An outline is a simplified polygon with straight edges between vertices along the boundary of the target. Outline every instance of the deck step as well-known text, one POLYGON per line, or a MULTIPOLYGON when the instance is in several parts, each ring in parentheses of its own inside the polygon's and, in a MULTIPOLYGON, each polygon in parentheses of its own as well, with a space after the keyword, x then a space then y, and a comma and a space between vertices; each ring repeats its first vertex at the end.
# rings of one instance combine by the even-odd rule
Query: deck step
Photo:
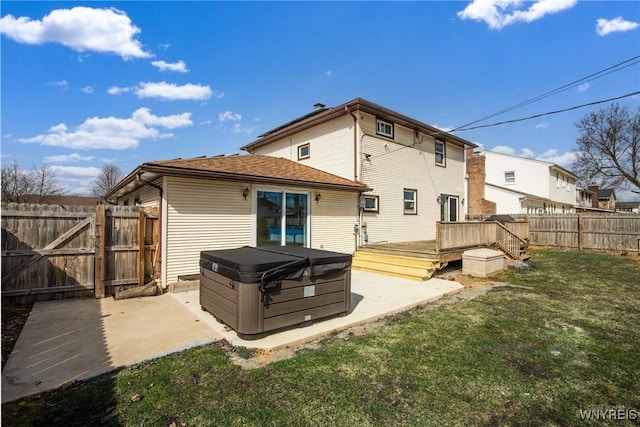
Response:
POLYGON ((403 278, 411 280, 422 281, 428 280, 440 266, 439 260, 435 259, 428 259, 420 257, 412 257, 404 255, 399 255, 380 252, 362 251, 358 250, 354 255, 352 263, 352 268, 358 270, 367 271, 390 276, 403 278))

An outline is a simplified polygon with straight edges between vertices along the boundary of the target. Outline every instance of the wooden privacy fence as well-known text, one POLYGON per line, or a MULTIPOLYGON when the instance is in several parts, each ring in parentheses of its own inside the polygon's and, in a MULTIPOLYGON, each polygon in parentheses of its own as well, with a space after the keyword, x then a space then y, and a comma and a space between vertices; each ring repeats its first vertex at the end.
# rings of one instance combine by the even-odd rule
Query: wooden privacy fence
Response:
POLYGON ((32 301, 92 295, 99 298, 112 294, 115 288, 141 285, 152 277, 157 254, 158 224, 157 216, 136 207, 99 205, 91 206, 36 205, 24 204, 2 204, 1 222, 2 226, 1 246, 2 252, 2 297, 25 301, 32 301))
POLYGON ((638 253, 640 244, 640 216, 631 214, 568 214, 563 215, 536 215, 528 216, 530 244, 538 246, 558 247, 569 249, 626 252, 638 253))

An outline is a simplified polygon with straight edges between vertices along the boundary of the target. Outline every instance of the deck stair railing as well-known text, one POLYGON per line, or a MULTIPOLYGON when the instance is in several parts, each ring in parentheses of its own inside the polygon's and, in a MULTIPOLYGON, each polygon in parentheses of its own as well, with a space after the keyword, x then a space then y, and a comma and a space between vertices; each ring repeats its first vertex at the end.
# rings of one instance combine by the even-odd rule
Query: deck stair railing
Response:
POLYGON ((527 243, 525 240, 519 237, 499 222, 496 222, 496 243, 499 248, 512 258, 517 260, 521 258, 527 243))

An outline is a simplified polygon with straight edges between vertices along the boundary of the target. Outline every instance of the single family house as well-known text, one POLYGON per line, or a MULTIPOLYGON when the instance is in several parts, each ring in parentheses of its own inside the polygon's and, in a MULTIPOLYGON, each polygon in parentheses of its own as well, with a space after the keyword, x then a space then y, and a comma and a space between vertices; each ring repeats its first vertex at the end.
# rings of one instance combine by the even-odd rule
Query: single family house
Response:
POLYGON ((513 214, 575 213, 577 176, 559 165, 544 161, 489 151, 470 154, 468 160, 470 194, 469 215, 513 214))
POLYGON ((302 165, 313 167, 355 182, 360 182, 372 189, 363 194, 359 202, 359 218, 354 223, 357 234, 357 247, 367 243, 430 240, 436 239, 436 221, 464 221, 467 197, 465 149, 476 147, 473 143, 424 123, 363 99, 357 98, 338 106, 329 108, 322 104, 316 104, 313 111, 262 134, 254 141, 241 148, 253 154, 287 159, 302 165))
POLYGON ((370 189, 364 184, 287 159, 257 155, 233 155, 147 162, 140 165, 116 185, 105 197, 118 203, 158 209, 160 219, 159 258, 155 274, 165 284, 175 282, 183 276, 198 274, 200 251, 235 248, 245 246, 295 245, 348 253, 354 252, 356 248, 354 228, 359 216, 358 202, 361 195, 370 189))

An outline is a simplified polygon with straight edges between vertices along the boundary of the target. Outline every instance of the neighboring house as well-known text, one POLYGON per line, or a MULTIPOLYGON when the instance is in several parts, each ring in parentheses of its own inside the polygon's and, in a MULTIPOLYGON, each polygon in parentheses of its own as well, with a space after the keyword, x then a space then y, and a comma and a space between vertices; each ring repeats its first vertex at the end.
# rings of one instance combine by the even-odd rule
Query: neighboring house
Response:
POLYGON ((598 185, 592 184, 587 188, 597 194, 597 205, 594 205, 594 207, 607 210, 616 211, 616 197, 614 189, 601 189, 598 185))
POLYGON ((597 207, 597 192, 587 189, 580 187, 576 187, 576 209, 581 210, 589 210, 592 208, 597 207), (596 205, 593 204, 596 203, 596 205))
POLYGON ((469 210, 469 215, 514 214, 559 213, 570 213, 575 212, 577 176, 554 163, 488 151, 468 156, 469 164, 470 205, 469 210))
POLYGON ((640 213, 640 201, 632 201, 624 202, 616 201, 616 212, 631 213, 640 213))
POLYGON ((465 149, 476 147, 473 143, 401 114, 360 98, 332 108, 317 103, 314 111, 260 135, 257 139, 241 148, 251 153, 284 158, 328 172, 367 185, 371 190, 360 199, 360 218, 353 224, 359 229, 357 245, 378 242, 395 242, 436 239, 436 221, 464 221, 466 195, 466 176, 465 149))
POLYGON ((126 204, 158 209, 160 219, 160 275, 164 285, 176 281, 181 277, 199 273, 199 251, 236 248, 242 246, 297 245, 348 253, 352 253, 356 248, 353 227, 358 222, 359 212, 357 206, 360 194, 369 190, 364 184, 285 159, 258 155, 234 155, 148 162, 139 166, 113 188, 105 197, 109 199, 116 199, 118 204, 126 204))

